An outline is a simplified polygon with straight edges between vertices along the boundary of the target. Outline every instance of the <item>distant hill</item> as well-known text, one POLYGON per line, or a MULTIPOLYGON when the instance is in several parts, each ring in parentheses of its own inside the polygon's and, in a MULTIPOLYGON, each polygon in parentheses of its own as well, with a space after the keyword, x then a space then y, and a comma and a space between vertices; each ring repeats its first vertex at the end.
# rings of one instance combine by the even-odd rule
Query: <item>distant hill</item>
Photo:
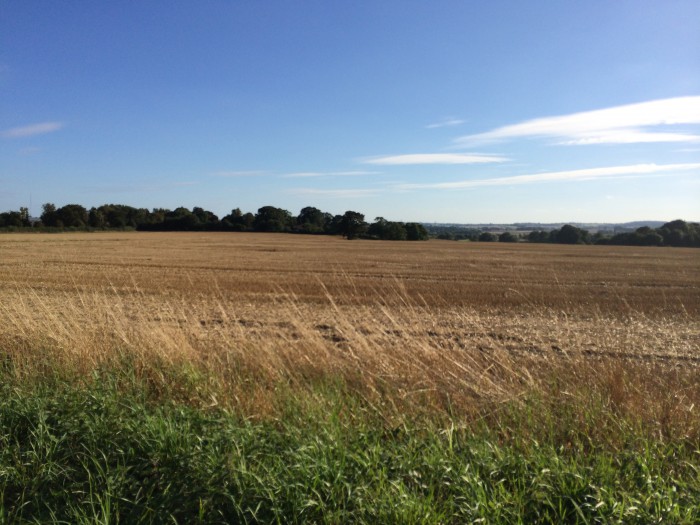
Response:
POLYGON ((500 224, 491 223, 485 224, 425 224, 424 227, 430 236, 446 240, 462 240, 486 242, 517 242, 524 241, 538 243, 575 244, 600 244, 638 246, 655 246, 700 247, 700 224, 679 219, 667 222, 657 221, 632 221, 624 223, 522 223, 500 224))
POLYGON ((470 230, 489 231, 500 231, 513 230, 517 231, 548 230, 560 229, 564 224, 569 224, 579 228, 594 231, 614 231, 635 230, 641 227, 659 228, 668 221, 661 221, 647 220, 645 221, 634 221, 622 223, 591 223, 569 222, 545 223, 523 222, 525 223, 423 223, 423 226, 437 228, 450 228, 470 230))
POLYGON ((634 221, 632 222, 624 223, 619 226, 635 229, 646 226, 653 228, 658 228, 670 221, 634 221))

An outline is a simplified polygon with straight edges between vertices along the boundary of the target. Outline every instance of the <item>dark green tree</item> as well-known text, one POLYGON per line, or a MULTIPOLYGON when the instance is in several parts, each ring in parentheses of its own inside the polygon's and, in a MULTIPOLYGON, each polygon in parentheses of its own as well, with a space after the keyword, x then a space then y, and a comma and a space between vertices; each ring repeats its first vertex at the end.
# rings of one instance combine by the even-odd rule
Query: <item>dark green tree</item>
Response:
POLYGON ((328 218, 328 214, 326 214, 320 210, 314 207, 305 207, 300 212, 296 220, 297 226, 297 230, 304 233, 320 233, 324 232, 328 218))
POLYGON ((327 216, 326 224, 324 229, 324 233, 328 235, 342 235, 342 229, 343 215, 338 215, 327 217, 331 214, 326 214, 327 216))
POLYGON ((254 220, 254 227, 256 231, 271 232, 282 232, 291 231, 294 220, 289 211, 271 206, 264 206, 259 208, 254 220))
POLYGON ((129 221, 127 209, 129 207, 125 206, 112 204, 106 204, 99 207, 97 210, 102 216, 104 221, 104 225, 109 228, 123 228, 127 226, 129 221))
POLYGON ((27 207, 20 207, 19 213, 22 222, 22 226, 26 227, 31 226, 31 224, 29 210, 27 207))
POLYGON ((696 246, 700 245, 700 230, 697 224, 691 223, 679 219, 666 223, 659 228, 658 233, 663 237, 664 243, 669 246, 681 247, 686 246, 696 246))
POLYGON ((21 213, 16 211, 10 211, 6 212, 0 213, 0 227, 9 227, 13 228, 20 227, 24 226, 21 213))
POLYGON ((508 231, 501 233, 498 237, 498 241, 501 242, 509 242, 513 243, 518 242, 519 238, 517 236, 512 233, 508 231))
POLYGON ((251 219, 250 223, 247 223, 246 218, 240 208, 235 208, 221 220, 221 224, 224 230, 241 231, 249 230, 252 227, 255 216, 249 213, 251 219))
POLYGON ((494 233, 488 232, 484 232, 479 235, 478 240, 478 241, 483 242, 495 242, 499 239, 497 237, 494 233))
POLYGON ((219 222, 218 218, 213 212, 205 210, 200 207, 193 207, 192 212, 197 218, 199 223, 203 229, 211 229, 215 227, 219 222))
POLYGON ((637 229, 634 234, 636 244, 646 246, 661 246, 664 244, 664 240, 663 236, 654 229, 647 226, 645 226, 637 229))
POLYGON ((342 217, 340 223, 340 231, 343 236, 349 240, 355 239, 363 234, 367 229, 367 224, 364 219, 364 214, 353 211, 346 211, 342 217))
POLYGON ((41 222, 44 226, 53 227, 58 226, 58 217, 56 213, 57 207, 52 203, 45 203, 42 207, 42 213, 40 217, 41 222))
POLYGON ((428 240, 429 236, 428 232, 422 224, 413 222, 405 223, 405 228, 408 240, 414 241, 423 240, 428 240))
POLYGON ((382 217, 376 217, 374 222, 368 226, 367 235, 373 238, 382 239, 384 238, 384 232, 386 225, 388 221, 382 217))
POLYGON ((402 226, 399 232, 398 223, 388 221, 382 217, 376 217, 374 222, 368 226, 366 233, 369 237, 381 240, 400 240, 405 239, 405 231, 402 226))
POLYGON ((57 218, 57 223, 56 225, 68 228, 85 228, 88 223, 88 211, 82 205, 76 204, 69 204, 55 210, 55 214, 57 218))
POLYGON ((541 231, 533 230, 528 234, 526 238, 527 238, 528 242, 539 243, 546 243, 551 242, 550 237, 550 232, 546 231, 541 231))
POLYGON ((166 215, 171 211, 164 208, 152 208, 154 209, 150 212, 148 224, 159 224, 164 222, 166 215))
POLYGON ((93 207, 89 210, 88 219, 88 225, 92 228, 104 228, 107 224, 105 216, 102 210, 98 208, 93 207))
POLYGON ((170 231, 188 231, 196 229, 201 224, 197 216, 185 207, 179 207, 174 210, 167 213, 166 214, 162 229, 170 231))
POLYGON ((373 223, 367 228, 367 235, 373 238, 384 240, 420 240, 427 237, 427 232, 421 225, 414 223, 410 223, 410 236, 409 234, 409 226, 401 222, 388 221, 382 217, 377 217, 373 223))
POLYGON ((384 239, 389 240, 407 240, 407 233, 404 224, 400 222, 389 221, 386 225, 384 232, 384 239))
POLYGON ((157 223, 162 223, 165 219, 165 214, 155 216, 145 208, 135 208, 130 206, 117 204, 106 204, 97 208, 105 217, 106 226, 110 228, 136 228, 145 225, 157 223))
POLYGON ((585 244, 589 242, 590 236, 589 232, 568 224, 566 224, 554 233, 554 239, 556 243, 563 244, 585 244))

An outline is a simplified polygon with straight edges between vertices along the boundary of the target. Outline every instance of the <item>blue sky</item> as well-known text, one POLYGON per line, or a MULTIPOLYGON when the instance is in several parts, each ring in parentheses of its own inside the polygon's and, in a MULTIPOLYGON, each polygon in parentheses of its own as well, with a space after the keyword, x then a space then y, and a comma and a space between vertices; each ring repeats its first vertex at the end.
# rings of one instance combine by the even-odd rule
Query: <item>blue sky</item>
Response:
POLYGON ((309 204, 333 213, 353 210, 391 220, 474 223, 700 219, 700 2, 694 1, 411 1, 122 2, 2 0, 0 4, 0 212, 32 204, 32 214, 39 215, 42 203, 96 205, 113 202, 145 207, 201 206, 223 216, 236 207, 253 212, 267 204, 297 212, 309 204))

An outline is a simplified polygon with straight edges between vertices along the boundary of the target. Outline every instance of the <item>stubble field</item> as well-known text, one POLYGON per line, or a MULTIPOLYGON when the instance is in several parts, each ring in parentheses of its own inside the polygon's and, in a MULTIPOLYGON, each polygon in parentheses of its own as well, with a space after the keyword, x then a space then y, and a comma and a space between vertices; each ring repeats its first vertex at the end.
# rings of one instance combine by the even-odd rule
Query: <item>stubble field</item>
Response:
MULTIPOLYGON (((19 347, 42 348, 44 358, 59 359, 65 367, 83 372, 126 352, 148 363, 149 356, 202 369, 224 392, 224 402, 251 397, 239 392, 241 375, 252 374, 256 399, 281 381, 303 387, 310 381, 339 378, 352 383, 363 395, 390 404, 392 416, 405 416, 406 401, 416 409, 474 409, 476 400, 508 399, 573 365, 609 369, 694 369, 700 362, 700 253, 695 250, 646 248, 482 243, 346 241, 338 238, 265 234, 98 233, 50 235, 9 235, 0 237, 0 311, 4 318, 0 338, 19 347)), ((250 407, 251 416, 264 416, 268 406, 250 407)))
MULTIPOLYGON (((688 249, 481 243, 348 241, 337 238, 267 234, 167 233, 48 234, 0 235, 0 355, 4 383, 17 390, 32 385, 89 389, 108 383, 123 397, 137 392, 148 404, 172 404, 210 413, 232 414, 245 421, 295 427, 328 417, 352 436, 356 428, 381 429, 379 439, 388 447, 385 436, 422 429, 452 451, 452 432, 486 433, 499 443, 523 451, 543 441, 566 456, 568 450, 618 452, 641 439, 683 448, 692 465, 700 447, 700 251, 688 249)), ((575 506, 551 510, 554 521, 613 515, 621 509, 646 509, 641 519, 659 516, 656 503, 579 507, 585 503, 560 493, 551 505, 572 500, 575 506)), ((275 513, 273 496, 269 516, 335 522, 357 515, 336 514, 338 502, 310 514, 303 501, 317 501, 303 490, 299 506, 275 513)), ((697 471, 689 471, 691 491, 669 497, 676 516, 696 516, 684 506, 700 487, 697 471)), ((456 504, 436 493, 426 500, 423 489, 415 489, 419 505, 456 504)), ((469 519, 498 518, 487 508, 460 508, 469 519)), ((505 522, 525 516, 521 503, 512 503, 513 514, 497 514, 505 522)), ((258 522, 249 506, 227 515, 258 522)), ((412 521, 453 522, 450 512, 412 521)), ((412 487, 413 470, 400 476, 397 487, 412 487)), ((548 521, 535 504, 535 520, 548 521)))

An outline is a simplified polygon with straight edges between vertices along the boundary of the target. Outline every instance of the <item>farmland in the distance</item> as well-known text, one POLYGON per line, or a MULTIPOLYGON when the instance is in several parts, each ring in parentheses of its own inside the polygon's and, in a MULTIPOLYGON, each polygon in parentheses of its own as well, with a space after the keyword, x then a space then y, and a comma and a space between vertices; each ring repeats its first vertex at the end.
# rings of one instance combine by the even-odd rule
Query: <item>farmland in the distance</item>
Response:
POLYGON ((433 241, 426 243, 347 242, 338 238, 261 234, 164 234, 107 233, 103 234, 10 235, 0 238, 3 270, 0 285, 16 289, 23 286, 49 291, 99 291, 108 288, 118 292, 139 289, 150 295, 226 295, 247 302, 277 303, 280 293, 293 293, 301 303, 323 303, 329 293, 354 304, 370 305, 389 299, 387 292, 399 285, 414 301, 436 307, 463 307, 506 310, 537 306, 570 312, 590 309, 613 315, 640 312, 699 314, 700 298, 698 293, 700 256, 695 250, 623 247, 484 244, 433 241))
MULTIPOLYGON (((225 484, 195 497, 183 488, 178 501, 205 501, 168 512, 184 522, 201 511, 208 521, 233 519, 343 522, 377 518, 411 522, 462 522, 481 518, 503 523, 528 515, 531 521, 645 520, 661 517, 688 523, 699 516, 688 503, 700 495, 697 467, 700 433, 700 251, 693 249, 474 243, 443 241, 415 242, 346 241, 339 238, 267 234, 185 233, 80 233, 0 235, 0 357, 5 392, 25 399, 29 392, 89 392, 111 386, 119 396, 136 396, 149 406, 174 406, 213 418, 234 417, 253 425, 266 425, 308 453, 301 429, 318 425, 315 444, 323 448, 319 435, 347 434, 346 450, 352 450, 354 435, 375 436, 357 450, 380 447, 370 469, 395 461, 393 448, 434 447, 412 457, 405 467, 367 473, 366 492, 356 493, 362 481, 308 471, 300 477, 323 477, 293 492, 288 481, 274 495, 225 484), (501 495, 498 480, 447 460, 457 443, 471 443, 471 437, 516 451, 519 458, 535 457, 542 446, 561 462, 573 459, 585 481, 574 495, 550 480, 538 486, 525 468, 501 495), (649 455, 644 487, 618 474, 628 467, 609 466, 610 479, 594 478, 597 467, 580 458, 638 457, 642 449, 649 455), (431 453, 445 462, 439 475, 426 462, 431 453), (471 478, 485 492, 465 496, 471 478), (380 493, 412 505, 392 507, 380 493), (668 446, 673 460, 651 449, 668 446), (216 490, 231 491, 233 507, 216 490), (503 496, 500 511, 488 504, 503 496), (371 482, 384 476, 386 485, 374 487, 371 482), (289 507, 274 507, 287 495, 289 507)), ((41 516, 43 511, 22 499, 19 481, 0 470, 0 486, 4 488, 0 516, 41 516)), ((113 479, 114 505, 133 518, 149 506, 113 479)), ((532 475, 557 469, 543 459, 532 467, 532 475)), ((1 422, 10 429, 14 407, 1 422)), ((265 462, 259 458, 246 467, 250 472, 265 462)), ((236 470, 229 454, 223 464, 236 470)), ((106 454, 102 470, 112 468, 106 454)), ((508 466, 498 475, 507 480, 508 466)))

